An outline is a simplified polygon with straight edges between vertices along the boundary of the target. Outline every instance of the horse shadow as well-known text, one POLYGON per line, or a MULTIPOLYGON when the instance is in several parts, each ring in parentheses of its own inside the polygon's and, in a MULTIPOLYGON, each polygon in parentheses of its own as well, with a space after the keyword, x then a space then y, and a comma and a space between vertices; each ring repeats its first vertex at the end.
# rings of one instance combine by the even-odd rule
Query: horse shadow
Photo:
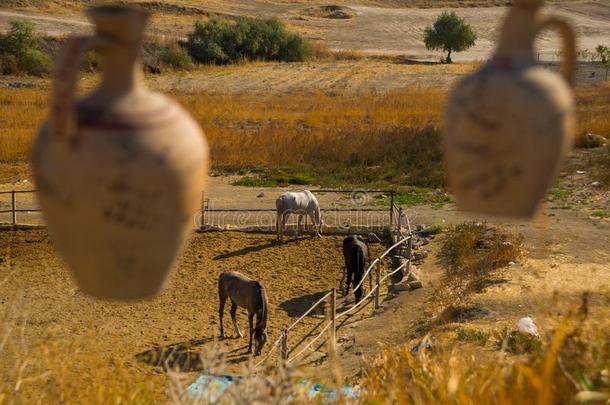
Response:
POLYGON ((278 241, 274 239, 267 243, 256 245, 249 246, 235 251, 221 254, 214 257, 213 260, 221 260, 230 258, 235 257, 242 256, 261 251, 273 247, 297 242, 299 239, 294 239, 286 240, 282 243, 278 242, 278 241))
MULTIPOLYGON (((290 299, 281 303, 279 307, 285 311, 286 311, 289 317, 299 317, 304 313, 316 302, 324 296, 328 292, 324 291, 290 299)), ((327 302, 323 302, 315 308, 310 314, 310 316, 325 316, 326 312, 327 302)))
POLYGON ((183 372, 204 371, 203 359, 200 353, 191 349, 198 346, 201 346, 214 340, 215 339, 211 337, 200 339, 191 339, 190 341, 171 344, 164 346, 158 346, 135 355, 136 359, 141 362, 154 367, 161 367, 166 371, 178 371, 183 372))
MULTIPOLYGON (((209 369, 209 365, 204 364, 204 358, 200 352, 193 350, 195 348, 217 340, 213 337, 198 339, 192 339, 188 341, 171 344, 163 346, 156 346, 151 349, 142 352, 135 355, 136 360, 153 367, 161 367, 164 371, 185 372, 201 372, 209 369)), ((226 352, 221 353, 218 360, 225 364, 237 364, 248 360, 253 356, 248 351, 248 344, 245 343, 239 347, 234 348, 226 352)))

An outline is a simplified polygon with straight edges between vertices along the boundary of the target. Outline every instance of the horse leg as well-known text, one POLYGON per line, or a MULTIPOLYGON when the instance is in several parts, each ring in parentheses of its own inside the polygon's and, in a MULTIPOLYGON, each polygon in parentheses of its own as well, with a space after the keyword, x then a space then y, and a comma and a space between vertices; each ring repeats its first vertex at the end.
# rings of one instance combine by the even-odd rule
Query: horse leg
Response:
MULTIPOLYGON (((362 289, 362 285, 360 285, 354 292, 356 303, 360 303, 363 293, 362 289)), ((354 276, 354 283, 355 285, 359 284, 362 279, 362 272, 358 272, 358 269, 356 273, 354 276)))
POLYGON ((347 296, 349 293, 349 289, 352 282, 352 280, 353 272, 351 267, 351 263, 346 263, 347 277, 347 282, 345 288, 345 294, 343 295, 347 296))
POLYGON ((227 298, 227 297, 224 293, 220 287, 219 288, 219 310, 220 330, 220 337, 224 339, 223 317, 224 309, 227 298))
POLYGON ((282 213, 282 241, 283 239, 283 234, 286 229, 286 226, 289 215, 290 217, 290 213, 289 211, 282 213))
POLYGON ((232 302, 231 311, 231 315, 234 327, 234 329, 239 338, 243 338, 243 334, 239 328, 236 318, 237 305, 233 300, 232 302))
POLYGON ((317 237, 321 237, 321 231, 320 233, 321 226, 319 214, 311 210, 308 214, 311 219, 313 226, 315 230, 316 234, 317 237))
POLYGON ((296 231, 295 237, 298 238, 299 229, 301 228, 301 224, 303 219, 303 215, 301 214, 299 214, 298 217, 296 231))
POLYGON ((252 342, 254 331, 253 326, 253 322, 254 312, 250 312, 249 310, 248 314, 249 326, 249 346, 248 353, 252 353, 252 342))
POLYGON ((277 241, 279 241, 281 243, 283 239, 283 231, 281 222, 282 215, 280 211, 278 209, 276 217, 276 227, 277 241))

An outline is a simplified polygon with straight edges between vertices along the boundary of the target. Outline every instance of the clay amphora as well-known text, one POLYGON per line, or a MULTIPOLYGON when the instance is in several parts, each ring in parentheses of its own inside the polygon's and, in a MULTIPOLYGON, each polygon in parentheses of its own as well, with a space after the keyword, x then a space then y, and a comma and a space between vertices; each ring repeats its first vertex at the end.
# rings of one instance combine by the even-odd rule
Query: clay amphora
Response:
POLYGON ((101 6, 90 9, 87 13, 96 26, 96 35, 89 37, 74 37, 69 39, 59 60, 54 85, 54 97, 50 119, 42 128, 36 140, 33 153, 33 166, 40 204, 54 244, 60 252, 82 291, 98 298, 126 300, 152 297, 162 289, 173 263, 194 223, 193 216, 197 209, 207 173, 208 148, 202 132, 196 122, 175 102, 162 95, 148 91, 143 85, 139 52, 148 15, 140 9, 116 6, 101 6), (102 81, 99 88, 83 98, 75 100, 75 91, 79 66, 84 52, 91 48, 96 49, 102 57, 102 81))
POLYGON ((575 37, 569 24, 559 18, 538 14, 543 0, 515 0, 513 8, 507 14, 494 57, 478 71, 462 80, 457 86, 449 100, 443 138, 446 165, 450 186, 460 208, 472 212, 517 218, 533 217, 556 176, 560 164, 573 143, 575 128, 575 108, 572 90, 576 58, 575 37), (558 29, 563 37, 563 63, 561 75, 550 71, 536 63, 534 42, 538 32, 548 27, 558 29))

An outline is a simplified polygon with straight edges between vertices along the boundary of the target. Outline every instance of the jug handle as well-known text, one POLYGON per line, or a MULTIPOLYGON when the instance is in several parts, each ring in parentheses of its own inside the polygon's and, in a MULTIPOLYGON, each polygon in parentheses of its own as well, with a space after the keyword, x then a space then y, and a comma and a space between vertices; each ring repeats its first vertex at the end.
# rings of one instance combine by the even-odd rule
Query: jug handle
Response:
POLYGON ((78 144, 77 131, 77 119, 75 115, 75 98, 79 71, 81 63, 86 52, 96 46, 106 44, 109 40, 94 36, 75 36, 67 39, 57 60, 54 77, 53 97, 50 122, 52 135, 57 139, 61 139, 66 141, 73 145, 78 144))
POLYGON ((537 33, 548 28, 552 28, 557 29, 562 37, 563 43, 563 49, 564 59, 561 66, 561 74, 570 85, 574 87, 575 81, 576 65, 577 61, 576 38, 573 28, 568 21, 560 17, 552 15, 545 16, 541 16, 537 21, 537 33))

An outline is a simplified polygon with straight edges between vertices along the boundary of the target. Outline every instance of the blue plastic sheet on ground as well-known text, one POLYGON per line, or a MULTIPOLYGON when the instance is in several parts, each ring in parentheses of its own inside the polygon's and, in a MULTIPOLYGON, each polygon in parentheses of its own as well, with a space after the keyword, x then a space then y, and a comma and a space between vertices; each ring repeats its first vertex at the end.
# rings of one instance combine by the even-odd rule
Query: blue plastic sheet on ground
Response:
POLYGON ((199 378, 188 387, 189 396, 192 398, 204 399, 212 403, 217 402, 229 386, 234 383, 234 381, 241 379, 241 377, 226 375, 213 375, 206 372, 202 374, 199 378))
MULTIPOLYGON (((190 397, 204 400, 213 403, 219 400, 227 389, 234 383, 242 379, 240 376, 224 375, 215 375, 205 372, 199 378, 188 387, 188 392, 190 397)), ((304 387, 309 386, 309 390, 307 394, 308 399, 320 399, 325 403, 337 401, 337 392, 333 389, 326 389, 322 384, 313 384, 309 385, 308 382, 303 380, 299 383, 304 387)), ((358 393, 351 387, 347 386, 343 386, 341 390, 343 397, 353 399, 358 399, 358 393)))

